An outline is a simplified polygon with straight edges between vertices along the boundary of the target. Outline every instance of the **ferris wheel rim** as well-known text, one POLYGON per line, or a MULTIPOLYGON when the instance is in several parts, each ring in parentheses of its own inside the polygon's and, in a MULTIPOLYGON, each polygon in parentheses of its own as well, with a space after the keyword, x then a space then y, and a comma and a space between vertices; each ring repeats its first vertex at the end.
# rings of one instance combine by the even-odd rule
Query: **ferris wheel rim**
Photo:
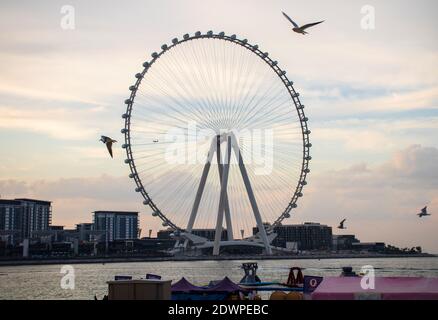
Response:
POLYGON ((166 52, 176 46, 189 41, 201 39, 217 39, 227 41, 241 46, 254 53, 266 63, 277 75, 281 80, 286 88, 294 104, 300 123, 303 146, 301 170, 298 182, 292 197, 287 206, 277 219, 270 224, 271 230, 282 223, 283 220, 290 217, 290 212, 297 207, 297 202, 299 198, 303 196, 302 190, 307 183, 306 179, 309 172, 310 172, 309 165, 311 159, 310 152, 311 145, 309 136, 311 132, 308 125, 308 119, 305 115, 304 111, 304 107, 299 98, 299 93, 294 89, 293 84, 286 75, 286 71, 279 67, 277 61, 272 60, 267 52, 263 52, 258 45, 251 45, 247 39, 239 39, 235 34, 227 35, 223 32, 215 34, 212 30, 204 34, 198 31, 193 35, 184 34, 183 39, 173 38, 169 47, 166 43, 161 46, 161 51, 151 53, 152 59, 143 63, 143 70, 135 75, 136 82, 128 88, 131 92, 129 98, 125 100, 126 108, 126 112, 121 116, 124 120, 124 128, 121 129, 121 133, 124 134, 124 143, 121 147, 126 150, 126 158, 124 162, 129 165, 130 171, 129 177, 135 181, 136 186, 135 191, 141 194, 143 198, 143 204, 149 206, 152 210, 152 215, 160 218, 163 222, 162 226, 166 226, 174 230, 184 231, 185 229, 178 226, 171 221, 157 206, 149 195, 140 178, 136 167, 131 146, 131 116, 137 91, 145 75, 153 64, 166 52))

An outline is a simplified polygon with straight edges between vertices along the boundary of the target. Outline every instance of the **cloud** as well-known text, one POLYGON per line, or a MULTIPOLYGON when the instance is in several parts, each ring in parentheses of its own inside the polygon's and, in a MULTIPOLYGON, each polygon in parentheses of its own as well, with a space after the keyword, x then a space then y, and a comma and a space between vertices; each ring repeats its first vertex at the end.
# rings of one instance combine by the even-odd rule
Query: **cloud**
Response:
POLYGON ((41 197, 46 199, 55 198, 59 198, 82 199, 87 198, 99 200, 104 203, 117 197, 123 201, 132 200, 136 198, 136 194, 131 192, 134 188, 134 184, 125 177, 115 177, 103 175, 95 178, 64 178, 53 180, 39 180, 31 182, 12 180, 0 180, 0 188, 7 191, 8 195, 15 196, 24 192, 29 197, 41 197))
POLYGON ((330 143, 346 152, 344 157, 353 159, 357 156, 383 153, 387 156, 401 147, 419 143, 420 142, 430 145, 437 145, 433 135, 438 125, 438 117, 433 115, 428 117, 420 116, 415 119, 411 119, 407 117, 381 116, 373 114, 364 119, 359 117, 335 118, 335 120, 327 120, 311 122, 310 126, 312 130, 312 140, 315 146, 315 151, 318 152, 318 148, 323 147, 330 143))
POLYGON ((341 128, 337 129, 329 128, 320 128, 312 130, 315 132, 315 139, 322 141, 335 141, 339 143, 344 143, 344 146, 350 150, 375 150, 383 148, 386 148, 393 143, 391 140, 386 137, 383 133, 374 131, 370 127, 370 129, 355 130, 351 128, 341 128))
MULTIPOLYGON (((438 149, 433 147, 423 147, 419 145, 413 145, 405 149, 395 152, 389 160, 379 165, 369 166, 365 163, 359 164, 340 170, 332 170, 309 176, 309 187, 306 191, 302 206, 292 219, 323 221, 334 226, 343 218, 347 218, 349 228, 346 233, 354 233, 361 239, 365 241, 384 241, 403 246, 421 245, 433 252, 438 252, 438 236, 435 231, 438 224, 437 215, 432 216, 427 220, 418 220, 416 214, 424 205, 428 205, 431 212, 438 212, 438 149)), ((340 233, 337 229, 333 233, 340 233)))
POLYGON ((143 229, 152 228, 156 231, 161 225, 158 219, 152 218, 149 208, 142 205, 141 196, 134 191, 134 183, 128 177, 118 177, 104 175, 94 178, 75 178, 48 180, 41 180, 30 182, 19 180, 0 180, 0 194, 3 199, 21 197, 27 197, 52 201, 53 211, 53 224, 65 225, 72 228, 76 223, 92 221, 92 212, 98 210, 131 210, 140 212, 140 218, 143 229))
POLYGON ((11 107, 0 107, 0 112, 2 115, 0 122, 0 128, 9 129, 17 129, 23 131, 29 131, 46 134, 55 139, 79 140, 88 138, 92 136, 97 136, 97 130, 95 129, 83 127, 81 122, 79 121, 78 113, 74 117, 75 112, 63 109, 47 110, 44 113, 39 110, 17 110, 11 107))
POLYGON ((399 91, 395 90, 390 90, 385 94, 375 97, 374 96, 366 98, 361 97, 355 98, 340 99, 337 105, 337 112, 341 111, 345 114, 356 114, 378 112, 394 112, 399 113, 408 110, 415 110, 434 107, 435 109, 438 105, 438 86, 432 86, 434 87, 406 90, 400 89, 399 91))
POLYGON ((430 147, 422 147, 419 145, 413 145, 404 150, 395 153, 390 163, 384 165, 380 168, 381 174, 386 173, 396 184, 402 187, 408 187, 411 189, 427 190, 432 188, 436 191, 438 188, 438 149, 430 147))
POLYGON ((0 129, 10 129, 22 132, 31 132, 45 135, 53 139, 60 140, 83 140, 98 136, 99 127, 110 125, 117 128, 121 125, 122 121, 118 116, 121 111, 115 113, 108 104, 67 95, 57 92, 45 91, 23 90, 10 87, 5 88, 0 86, 0 113, 2 116, 0 119, 0 129))

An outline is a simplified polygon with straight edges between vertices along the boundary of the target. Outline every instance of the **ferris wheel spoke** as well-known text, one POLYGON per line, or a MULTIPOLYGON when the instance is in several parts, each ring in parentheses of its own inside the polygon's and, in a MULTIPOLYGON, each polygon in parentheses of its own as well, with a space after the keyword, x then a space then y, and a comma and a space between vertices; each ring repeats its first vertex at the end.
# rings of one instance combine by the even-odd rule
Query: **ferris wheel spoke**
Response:
MULTIPOLYGON (((279 110, 283 111, 287 105, 291 102, 288 101, 289 98, 281 95, 281 90, 279 90, 273 94, 270 91, 270 87, 265 93, 265 95, 258 100, 252 107, 252 109, 245 117, 242 121, 244 126, 251 122, 251 120, 255 118, 258 119, 262 119, 269 115, 276 114, 279 110), (266 99, 268 93, 271 93, 271 98, 266 99)), ((288 110, 288 111, 290 115, 290 110, 288 110)))
MULTIPOLYGON (((146 116, 155 115, 158 120, 162 119, 162 112, 161 113, 161 118, 160 115, 157 111, 162 111, 162 107, 181 108, 181 111, 176 114, 184 115, 184 118, 179 121, 185 120, 186 122, 188 116, 194 119, 198 119, 195 117, 199 117, 199 115, 186 109, 187 103, 180 102, 174 98, 170 98, 171 94, 167 89, 160 87, 153 86, 152 91, 159 92, 168 97, 164 99, 156 96, 155 94, 148 96, 144 93, 139 94, 140 107, 143 103, 143 108, 139 108, 139 114, 148 115, 146 116)), ((173 111, 174 115, 177 112, 173 111)))
POLYGON ((248 59, 244 59, 246 51, 240 50, 239 58, 237 62, 236 83, 232 85, 235 89, 233 96, 232 104, 229 110, 227 115, 228 119, 228 125, 231 126, 235 115, 237 111, 239 106, 238 101, 240 101, 242 97, 242 88, 247 86, 239 84, 247 80, 246 73, 245 71, 248 64, 248 59))
MULTIPOLYGON (((176 196, 174 195, 180 194, 184 195, 183 199, 191 198, 187 194, 188 189, 182 187, 188 184, 193 185, 193 179, 191 175, 197 172, 196 168, 186 170, 185 177, 176 183, 174 178, 166 180, 164 184, 162 179, 161 182, 161 187, 157 189, 154 193, 155 199, 161 199, 164 203, 168 203, 176 196)), ((180 210, 179 214, 184 211, 185 205, 184 207, 180 202, 177 207, 174 206, 173 210, 180 210)))
MULTIPOLYGON (((266 88, 263 92, 263 94, 259 94, 260 93, 262 88, 259 88, 259 90, 257 94, 254 94, 248 103, 246 109, 246 113, 242 114, 238 121, 239 126, 241 123, 245 121, 249 121, 248 119, 257 114, 257 112, 260 112, 261 108, 263 105, 260 107, 261 102, 270 94, 272 95, 272 100, 277 99, 279 95, 280 97, 281 88, 276 88, 277 91, 273 94, 272 93, 272 90, 275 88, 276 84, 275 82, 272 82, 270 86, 266 88), (255 97, 259 97, 258 99, 255 97)), ((268 99, 268 103, 265 103, 265 105, 270 102, 268 99)))
MULTIPOLYGON (((161 91, 167 99, 168 99, 177 107, 181 108, 182 112, 181 112, 184 117, 184 112, 188 111, 196 117, 196 119, 191 119, 194 121, 202 121, 202 115, 195 112, 197 110, 190 109, 186 106, 192 106, 195 102, 190 101, 180 93, 180 91, 169 85, 171 79, 167 79, 162 75, 158 77, 162 80, 159 81, 164 81, 164 85, 160 87, 155 86, 151 84, 150 85, 153 89, 161 91), (175 93, 179 99, 184 102, 182 103, 177 99, 175 97, 175 93)), ((182 82, 180 78, 177 82, 182 82)), ((191 99, 194 101, 199 101, 196 99, 191 99)), ((197 102, 198 104, 203 102, 197 102)), ((176 107, 172 108, 173 109, 176 107)))
MULTIPOLYGON (((185 119, 186 123, 188 121, 199 121, 199 120, 198 116, 192 113, 183 113, 179 110, 176 108, 180 107, 183 108, 183 105, 180 103, 174 103, 174 105, 170 104, 165 101, 162 101, 157 104, 161 107, 165 107, 169 108, 171 112, 168 112, 167 114, 169 118, 181 123, 183 123, 184 119, 185 119)), ((143 108, 145 109, 143 114, 144 114, 151 108, 143 108)), ((152 114, 148 112, 148 117, 152 114)), ((168 94, 164 92, 163 94, 168 94)), ((141 114, 141 111, 138 112, 141 114)), ((173 97, 172 100, 174 100, 173 97)), ((161 89, 156 89, 159 90, 161 89)))
POLYGON ((239 121, 246 114, 250 111, 251 104, 255 97, 259 95, 263 88, 267 86, 271 83, 272 85, 272 79, 271 75, 272 71, 265 67, 263 62, 259 61, 255 63, 250 66, 250 72, 252 75, 251 82, 250 82, 243 100, 239 101, 240 107, 239 113, 236 116, 236 120, 239 121))
POLYGON ((258 119, 251 124, 248 124, 248 127, 253 128, 263 128, 278 129, 282 128, 287 127, 291 128, 290 124, 289 124, 285 122, 290 120, 290 115, 285 114, 281 114, 279 115, 274 115, 276 116, 269 115, 262 119, 258 119))
MULTIPOLYGON (((260 179, 259 187, 254 191, 260 201, 258 201, 268 207, 267 210, 263 210, 261 213, 264 218, 268 221, 272 221, 272 217, 268 212, 278 212, 279 210, 272 205, 271 202, 272 198, 276 203, 284 203, 284 199, 280 199, 276 193, 273 187, 272 179, 268 176, 262 176, 260 179)), ((249 171, 250 179, 255 180, 256 176, 255 176, 253 171, 249 171)))
POLYGON ((213 89, 210 86, 209 78, 210 76, 208 70, 207 72, 208 61, 206 60, 206 56, 204 52, 204 48, 200 47, 200 43, 195 43, 195 45, 191 48, 191 52, 194 59, 192 58, 196 63, 196 67, 193 68, 198 72, 195 73, 201 81, 198 81, 198 91, 202 96, 205 101, 203 111, 204 117, 211 119, 215 119, 211 122, 214 126, 218 125, 215 123, 216 119, 214 113, 214 109, 217 108, 217 103, 214 98, 207 94, 205 94, 213 89))
POLYGON ((225 103, 226 103, 223 96, 221 93, 224 89, 223 84, 219 81, 212 81, 215 79, 219 80, 226 73, 227 69, 225 63, 219 59, 220 49, 220 42, 212 41, 200 43, 203 48, 202 52, 205 57, 206 61, 206 66, 208 70, 209 77, 207 77, 209 86, 209 90, 213 93, 213 98, 215 102, 215 115, 218 120, 217 127, 216 129, 221 129, 222 124, 224 116, 223 111, 225 103), (212 54, 208 54, 209 50, 212 54), (218 70, 221 69, 222 73, 218 70))
MULTIPOLYGON (((201 115, 201 119, 205 117, 206 113, 210 115, 210 111, 211 101, 203 93, 207 91, 203 90, 201 86, 205 83, 197 78, 200 62, 196 56, 196 51, 192 52, 194 54, 190 57, 188 57, 184 49, 179 51, 183 54, 180 55, 181 59, 176 60, 176 64, 181 70, 183 65, 190 66, 190 74, 188 71, 188 67, 184 68, 187 70, 181 72, 182 79, 179 79, 179 81, 184 82, 189 82, 191 90, 190 90, 192 98, 198 102, 196 105, 197 109, 197 113, 201 115), (194 61, 198 62, 195 64, 192 62, 194 61)), ((174 55, 175 61, 179 56, 174 55)))

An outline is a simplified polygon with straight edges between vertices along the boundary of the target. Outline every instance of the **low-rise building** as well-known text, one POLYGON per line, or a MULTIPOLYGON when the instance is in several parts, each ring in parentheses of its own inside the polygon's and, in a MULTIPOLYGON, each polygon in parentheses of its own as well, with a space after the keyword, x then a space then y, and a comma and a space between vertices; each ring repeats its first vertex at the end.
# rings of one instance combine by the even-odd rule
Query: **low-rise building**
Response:
POLYGON ((359 243, 360 241, 354 236, 356 235, 333 235, 333 241, 332 246, 333 250, 337 251, 340 250, 351 250, 354 243, 359 243))
POLYGON ((102 232, 103 236, 102 238, 106 241, 137 239, 138 237, 138 212, 124 211, 94 211, 94 230, 97 231, 102 232))
POLYGON ((352 248, 353 250, 371 252, 381 252, 385 251, 385 243, 383 242, 365 242, 361 243, 354 243, 352 244, 352 248))
POLYGON ((78 237, 79 241, 91 241, 94 239, 93 235, 94 227, 94 223, 78 223, 80 224, 76 224, 76 232, 78 233, 78 237))
MULTIPOLYGON (((273 240, 272 245, 274 246, 286 248, 287 243, 296 243, 296 246, 299 251, 308 250, 327 250, 331 249, 332 243, 332 228, 326 225, 311 222, 307 222, 303 224, 285 225, 281 225, 274 228, 274 231, 278 236, 273 240)), ((253 230, 253 234, 257 234, 259 228, 255 227, 253 230)))

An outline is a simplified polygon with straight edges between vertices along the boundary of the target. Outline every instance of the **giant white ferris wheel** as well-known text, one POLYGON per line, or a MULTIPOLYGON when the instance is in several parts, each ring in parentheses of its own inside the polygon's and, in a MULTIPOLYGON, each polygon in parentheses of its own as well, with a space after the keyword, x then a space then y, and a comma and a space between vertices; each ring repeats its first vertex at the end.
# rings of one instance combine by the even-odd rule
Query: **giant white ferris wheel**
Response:
POLYGON ((123 116, 125 123, 122 132, 125 136, 126 161, 131 171, 130 175, 143 199, 143 204, 151 208, 153 216, 162 220, 162 225, 173 230, 179 247, 194 246, 213 249, 213 254, 219 254, 221 247, 229 245, 249 245, 262 247, 270 254, 274 228, 291 216, 291 211, 297 207, 297 200, 302 197, 311 158, 308 121, 299 97, 285 71, 260 48, 237 36, 210 32, 204 33, 186 34, 180 39, 175 38, 170 45, 164 44, 159 52, 154 52, 150 61, 144 62, 142 71, 135 75, 136 81, 130 88, 130 97, 126 100, 127 110, 123 116), (195 229, 215 229, 215 235, 212 241, 192 234, 195 229))

